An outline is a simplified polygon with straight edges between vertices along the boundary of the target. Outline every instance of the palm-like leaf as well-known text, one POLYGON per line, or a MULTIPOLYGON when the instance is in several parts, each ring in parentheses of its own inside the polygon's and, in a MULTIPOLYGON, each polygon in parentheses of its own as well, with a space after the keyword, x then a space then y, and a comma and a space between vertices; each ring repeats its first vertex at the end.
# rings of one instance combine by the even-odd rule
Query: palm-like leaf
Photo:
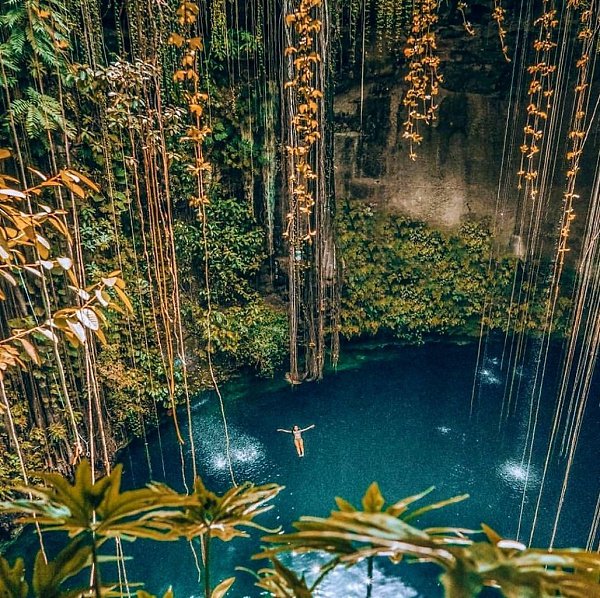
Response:
MULTIPOLYGON (((39 551, 36 558, 33 573, 33 588, 36 596, 47 598, 65 598, 81 596, 85 593, 89 595, 89 587, 73 588, 66 590, 61 586, 68 580, 91 566, 93 549, 84 536, 81 535, 68 543, 66 547, 60 551, 54 560, 46 562, 43 552, 39 551)), ((108 593, 113 587, 105 588, 108 593)))
POLYGON ((398 561, 403 554, 436 562, 443 566, 451 566, 455 559, 445 546, 453 541, 455 537, 441 538, 431 536, 425 532, 385 513, 368 513, 356 511, 352 513, 346 512, 333 512, 329 518, 302 517, 294 525, 299 531, 289 534, 268 536, 263 539, 275 545, 272 549, 266 551, 255 558, 261 558, 289 550, 300 552, 322 551, 338 555, 341 563, 354 564, 371 556, 386 556, 398 561))
POLYGON ((24 578, 24 562, 22 558, 17 559, 12 567, 7 560, 0 556, 0 595, 4 598, 26 598, 28 594, 28 585, 24 578))
POLYGON ((272 557, 273 568, 265 568, 258 571, 259 578, 256 584, 257 587, 267 591, 273 596, 277 598, 312 598, 312 589, 308 587, 304 578, 299 578, 295 572, 286 567, 276 558, 272 557))
POLYGON ((276 484, 268 484, 260 486, 256 486, 248 482, 230 489, 221 496, 207 490, 201 480, 197 478, 194 485, 194 490, 181 513, 169 518, 169 523, 173 525, 173 533, 184 537, 190 540, 206 534, 226 542, 236 537, 247 537, 247 532, 243 528, 254 528, 266 531, 270 531, 253 521, 257 516, 271 509, 274 505, 266 505, 284 488, 276 484))
POLYGON ((164 485, 154 484, 146 488, 120 492, 122 465, 116 466, 110 475, 104 477, 93 483, 90 464, 83 460, 78 467, 73 485, 58 474, 46 473, 38 474, 48 485, 22 488, 23 492, 31 493, 34 499, 17 499, 1 503, 3 511, 24 513, 23 522, 35 521, 49 531, 67 531, 71 537, 87 532, 92 532, 98 537, 140 537, 162 540, 173 540, 167 515, 186 504, 194 501, 189 496, 179 494, 164 485))
POLYGON ((339 555, 340 561, 347 564, 354 563, 372 556, 386 556, 397 562, 406 554, 421 560, 431 560, 443 566, 452 566, 455 557, 445 547, 471 543, 465 536, 471 531, 457 528, 431 528, 431 531, 419 529, 408 524, 406 520, 415 519, 427 512, 465 499, 467 495, 458 496, 423 507, 411 512, 410 506, 431 492, 433 488, 398 501, 385 508, 386 502, 376 482, 370 485, 361 501, 364 511, 359 511, 347 501, 338 497, 336 501, 339 511, 333 510, 329 518, 303 517, 293 525, 298 531, 294 533, 274 536, 266 536, 265 540, 276 545, 273 549, 265 551, 258 558, 289 550, 302 551, 323 551, 339 555))
POLYGON ((600 598, 600 554, 575 549, 554 550, 529 549, 517 542, 506 540, 490 528, 484 525, 484 531, 489 541, 476 543, 465 549, 451 549, 457 558, 457 566, 448 570, 441 578, 448 598, 459 598, 476 595, 485 586, 497 587, 508 598, 542 598, 554 596, 561 596, 569 598, 600 598))

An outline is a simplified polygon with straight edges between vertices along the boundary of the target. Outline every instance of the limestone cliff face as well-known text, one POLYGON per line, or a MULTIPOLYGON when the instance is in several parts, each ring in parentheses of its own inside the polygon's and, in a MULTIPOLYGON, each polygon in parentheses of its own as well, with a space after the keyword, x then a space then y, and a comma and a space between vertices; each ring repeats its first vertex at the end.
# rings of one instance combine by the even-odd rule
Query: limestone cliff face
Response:
MULTIPOLYGON (((532 30, 522 30, 517 44, 516 10, 509 12, 509 48, 520 50, 510 63, 505 60, 499 47, 496 25, 490 19, 490 6, 475 5, 478 9, 475 36, 469 36, 448 17, 438 31, 438 48, 444 80, 438 98, 438 119, 430 126, 422 126, 423 143, 416 148, 417 160, 411 161, 402 126, 406 112, 401 100, 406 90, 403 56, 377 56, 374 48, 367 52, 364 89, 359 85, 360 74, 352 73, 340 82, 341 88, 335 99, 335 135, 336 191, 338 198, 368 201, 386 210, 395 210, 438 227, 454 229, 467 218, 490 219, 500 249, 527 255, 526 239, 532 226, 532 213, 544 214, 538 225, 546 241, 542 252, 549 255, 554 251, 560 221, 566 169, 567 136, 572 104, 571 94, 554 100, 555 120, 551 128, 553 150, 543 158, 547 179, 539 202, 523 198, 517 187, 517 173, 521 159, 519 147, 522 143, 529 81, 526 65, 532 64, 532 30)), ((582 161, 578 189, 581 199, 576 207, 577 218, 573 227, 572 243, 575 249, 586 219, 587 201, 591 192, 595 159, 599 150, 598 135, 593 134, 585 151, 590 158, 582 161)), ((563 89, 572 90, 575 69, 570 69, 563 89)))
MULTIPOLYGON (((338 96, 335 103, 336 117, 340 124, 336 133, 336 190, 338 197, 366 200, 440 227, 456 228, 466 218, 495 218, 506 125, 506 103, 499 99, 479 94, 454 92, 443 90, 439 97, 439 119, 430 127, 422 126, 423 142, 417 149, 418 159, 410 160, 407 143, 402 139, 404 108, 402 101, 404 90, 401 85, 383 87, 372 84, 365 87, 363 109, 362 136, 360 132, 360 88, 354 88, 338 96)), ((498 214, 498 234, 508 243, 514 227, 514 205, 504 207, 498 214)))

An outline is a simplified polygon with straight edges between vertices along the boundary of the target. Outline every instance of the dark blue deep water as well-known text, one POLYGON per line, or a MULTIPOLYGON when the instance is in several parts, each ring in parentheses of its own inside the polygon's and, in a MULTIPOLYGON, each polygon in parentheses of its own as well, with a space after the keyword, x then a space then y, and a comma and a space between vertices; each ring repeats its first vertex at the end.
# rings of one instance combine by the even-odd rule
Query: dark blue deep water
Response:
MULTIPOLYGON (((516 538, 522 501, 525 495, 520 540, 529 541, 533 510, 539 494, 555 397, 552 381, 544 387, 530 462, 526 451, 531 408, 530 390, 535 366, 521 368, 516 379, 521 390, 513 415, 499 426, 506 376, 500 369, 502 346, 489 343, 478 373, 477 402, 472 418, 469 414, 477 354, 475 345, 430 344, 420 347, 394 347, 369 351, 346 350, 338 371, 329 373, 322 382, 292 388, 276 382, 238 382, 224 387, 236 478, 257 483, 276 482, 286 487, 262 522, 290 530, 291 522, 303 514, 327 516, 336 495, 358 504, 368 485, 376 479, 389 502, 436 485, 431 501, 469 492, 471 499, 429 515, 422 523, 476 528, 485 521, 506 537, 516 538), (315 423, 317 428, 305 433, 306 457, 298 459, 290 435, 275 432, 297 423, 302 427, 315 423)), ((596 434, 600 423, 597 385, 593 386, 559 524, 555 546, 586 545, 599 490, 600 468, 596 434)), ((127 565, 129 580, 145 581, 147 590, 157 593, 172 585, 178 598, 202 595, 191 551, 186 543, 164 544, 140 542, 125 545, 126 554, 134 558, 127 565)), ((148 437, 151 474, 143 441, 134 442, 122 455, 127 486, 142 485, 152 478, 182 488, 180 455, 171 424, 148 437)), ((223 426, 216 397, 211 393, 198 398, 193 405, 194 435, 200 472, 209 488, 221 492, 228 487, 229 477, 224 451, 223 426)), ((442 596, 434 566, 376 563, 374 598, 433 597, 442 596)), ((539 518, 532 544, 543 547, 549 541, 564 471, 564 461, 557 455, 552 461, 544 484, 539 518)), ((234 574, 236 564, 256 569, 263 565, 248 558, 259 549, 259 533, 254 538, 216 546, 213 583, 234 574)), ((318 597, 365 597, 366 568, 338 570, 326 578, 318 597)), ((249 573, 238 572, 236 584, 228 597, 259 596, 249 573)), ((301 554, 290 561, 310 577, 318 567, 319 559, 301 554)), ((548 362, 550 377, 559 371, 560 350, 548 362)))

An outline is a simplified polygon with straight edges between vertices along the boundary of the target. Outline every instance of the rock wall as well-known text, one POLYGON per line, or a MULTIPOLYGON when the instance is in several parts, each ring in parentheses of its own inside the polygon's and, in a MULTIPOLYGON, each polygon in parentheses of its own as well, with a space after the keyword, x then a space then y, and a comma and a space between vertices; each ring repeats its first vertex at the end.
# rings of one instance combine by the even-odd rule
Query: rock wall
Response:
MULTIPOLYGON (((404 90, 400 85, 383 87, 372 84, 365 87, 362 111, 362 136, 360 122, 361 88, 354 88, 337 96, 335 103, 337 129, 335 141, 336 191, 339 198, 359 199, 373 202, 386 209, 392 209, 440 227, 456 228, 466 218, 493 218, 496 212, 499 179, 501 171, 505 125, 506 103, 499 99, 479 94, 442 91, 439 97, 439 117, 432 127, 422 126, 423 142, 416 150, 418 156, 415 162, 409 158, 408 144, 402 139, 404 107, 402 101, 404 90)), ((514 228, 514 206, 504 208, 499 220, 498 234, 508 243, 514 228)))
MULTIPOLYGON (((508 63, 500 50, 496 23, 491 18, 491 5, 474 2, 468 16, 475 25, 475 36, 466 35, 457 13, 441 17, 437 37, 437 53, 441 61, 440 70, 444 78, 438 97, 438 119, 430 126, 422 126, 423 143, 416 148, 417 160, 411 161, 402 126, 406 112, 402 102, 406 87, 406 66, 401 52, 378 54, 375 44, 369 47, 366 56, 364 90, 360 87, 361 70, 348 71, 338 82, 339 90, 334 101, 335 133, 336 194, 339 198, 368 201, 384 209, 398 211, 438 227, 454 229, 467 218, 491 219, 500 248, 524 255, 531 226, 531 214, 536 211, 545 214, 540 228, 544 237, 542 253, 549 255, 554 252, 560 223, 566 170, 566 143, 572 100, 567 98, 559 111, 555 132, 553 158, 545 157, 544 169, 554 158, 540 207, 523 198, 516 185, 528 95, 529 76, 524 66, 535 63, 532 48, 534 30, 529 30, 516 42, 518 10, 513 6, 508 12, 507 42, 510 49, 519 48, 519 53, 508 63), (509 94, 512 90, 519 103, 509 108, 509 94)), ((597 157, 600 150, 600 131, 595 125, 586 148, 587 159, 582 160, 577 192, 582 197, 576 208, 577 216, 572 229, 573 256, 583 232, 597 157)), ((577 70, 570 67, 564 89, 572 90, 577 70)), ((600 75, 596 75, 594 98, 600 91, 600 75)))

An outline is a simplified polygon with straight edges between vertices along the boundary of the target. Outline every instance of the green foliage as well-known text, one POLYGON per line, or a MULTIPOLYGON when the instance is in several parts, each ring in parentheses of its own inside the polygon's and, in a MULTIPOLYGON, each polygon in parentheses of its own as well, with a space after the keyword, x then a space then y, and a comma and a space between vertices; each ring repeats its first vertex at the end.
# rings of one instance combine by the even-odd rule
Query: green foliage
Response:
MULTIPOLYGON (((100 579, 101 560, 98 556, 98 549, 109 538, 132 539, 143 538, 159 541, 172 541, 181 538, 202 540, 204 549, 206 598, 223 598, 236 579, 232 577, 224 580, 211 590, 208 584, 209 574, 209 548, 211 538, 229 541, 237 537, 248 537, 244 528, 266 529, 253 520, 271 508, 268 504, 283 488, 275 484, 256 486, 248 482, 230 489, 221 496, 206 489, 200 478, 196 478, 192 494, 180 494, 164 485, 153 483, 144 488, 121 492, 122 465, 118 465, 110 474, 95 481, 88 461, 84 460, 78 466, 73 484, 58 474, 39 474, 45 485, 20 488, 21 492, 29 494, 32 498, 15 499, 0 503, 0 512, 24 514, 22 521, 40 525, 46 531, 68 532, 69 541, 64 549, 53 560, 46 562, 44 554, 40 550, 35 561, 32 585, 37 598, 68 598, 90 594, 87 587, 64 590, 62 586, 68 580, 93 564, 92 582, 95 598, 106 595, 120 596, 122 593, 108 594, 117 585, 102 586, 100 579)), ((21 558, 11 567, 8 562, 0 557, 0 589, 5 598, 27 598, 29 585, 24 581, 24 566, 21 558)), ((141 591, 138 596, 143 598, 149 595, 141 591)), ((173 596, 169 589, 164 598, 173 596)))
MULTIPOLYGON (((245 305, 223 308, 217 307, 213 312, 211 320, 211 328, 213 348, 221 366, 227 369, 249 368, 262 377, 272 377, 283 361, 287 353, 288 324, 286 312, 283 308, 271 305, 258 298, 245 305)), ((207 326, 202 307, 187 304, 194 321, 198 322, 195 332, 202 357, 207 337, 207 326)))
POLYGON ((75 125, 65 118, 64 109, 56 99, 48 95, 42 94, 31 88, 27 88, 23 98, 12 100, 11 111, 16 122, 21 123, 30 139, 39 139, 46 144, 47 140, 44 134, 55 132, 63 133, 67 138, 72 139, 75 135, 75 125))
POLYGON ((37 554, 34 567, 32 584, 35 595, 44 598, 64 598, 68 596, 77 597, 86 591, 87 587, 65 590, 63 585, 71 578, 92 565, 93 547, 88 543, 85 537, 81 536, 67 544, 53 560, 47 562, 44 555, 40 550, 37 554))
POLYGON ((269 484, 257 486, 247 482, 230 489, 220 496, 206 489, 201 479, 197 478, 195 482, 193 491, 182 512, 169 518, 178 536, 182 536, 189 540, 206 535, 210 538, 215 538, 227 542, 237 537, 248 537, 247 533, 243 528, 253 528, 266 531, 264 527, 254 522, 256 517, 272 509, 273 505, 265 504, 274 499, 283 488, 276 484, 269 484))
MULTIPOLYGON (((207 231, 209 282, 212 306, 211 326, 212 344, 220 365, 226 369, 250 367, 261 376, 272 376, 285 357, 287 348, 287 318, 284 307, 266 302, 257 294, 255 280, 264 261, 264 232, 257 224, 246 203, 223 195, 218 186, 207 209, 207 231)), ((205 269, 206 268, 202 222, 179 220, 175 226, 175 238, 182 285, 188 292, 183 304, 184 320, 194 322, 193 331, 200 356, 204 357, 207 338, 205 269)))
MULTIPOLYGON (((222 197, 215 193, 207 210, 207 240, 209 247, 209 280, 212 302, 224 306, 250 300, 257 295, 252 286, 252 277, 256 275, 264 260, 264 233, 258 226, 246 203, 234 198, 222 197)), ((195 221, 186 222, 178 221, 175 228, 177 254, 180 259, 182 279, 189 284, 198 284, 200 304, 206 304, 206 293, 203 287, 205 262, 202 223, 195 221)))
POLYGON ((0 557, 0 595, 7 598, 26 598, 28 594, 28 585, 24 578, 24 572, 25 566, 22 558, 18 558, 12 567, 4 558, 0 557))
POLYGON ((10 126, 11 117, 22 127, 28 137, 39 142, 41 146, 33 145, 32 152, 37 153, 41 149, 46 152, 53 132, 71 139, 75 136, 75 126, 67 117, 68 107, 60 103, 55 95, 57 78, 66 86, 69 61, 66 51, 69 47, 70 30, 72 25, 66 17, 64 6, 60 0, 9 0, 0 5, 0 40, 0 61, 2 65, 0 72, 0 83, 6 91, 0 98, 0 108, 4 108, 0 123, 8 134, 7 139, 11 139, 10 126))
POLYGON ((58 0, 7 0, 0 11, 0 30, 7 34, 0 46, 0 56, 2 60, 6 79, 0 74, 0 84, 9 87, 17 83, 17 77, 29 74, 39 76, 51 73, 64 75, 66 71, 64 52, 68 46, 70 23, 65 17, 63 4, 58 0))
POLYGON ((122 465, 117 465, 111 474, 93 482, 91 466, 87 460, 83 460, 78 467, 73 485, 69 483, 62 475, 50 473, 40 473, 39 477, 48 485, 22 488, 22 492, 33 494, 34 499, 16 499, 0 504, 5 512, 25 513, 24 522, 43 524, 48 531, 65 531, 72 537, 89 534, 102 538, 115 537, 165 539, 168 529, 165 525, 165 510, 192 502, 188 497, 181 496, 160 484, 151 484, 147 488, 121 492, 120 488, 122 471, 122 465))
MULTIPOLYGON (((376 213, 367 203, 349 202, 340 207, 338 236, 344 265, 342 295, 341 331, 346 338, 375 335, 381 333, 412 342, 420 342, 428 335, 440 334, 479 335, 483 313, 486 325, 492 328, 506 328, 510 318, 515 329, 534 331, 542 329, 547 298, 542 296, 527 297, 511 304, 511 288, 521 266, 517 259, 509 256, 492 259, 492 234, 484 222, 465 222, 458 233, 447 234, 396 214, 376 213)), ((564 329, 566 305, 563 299, 557 311, 555 330, 564 329)))

